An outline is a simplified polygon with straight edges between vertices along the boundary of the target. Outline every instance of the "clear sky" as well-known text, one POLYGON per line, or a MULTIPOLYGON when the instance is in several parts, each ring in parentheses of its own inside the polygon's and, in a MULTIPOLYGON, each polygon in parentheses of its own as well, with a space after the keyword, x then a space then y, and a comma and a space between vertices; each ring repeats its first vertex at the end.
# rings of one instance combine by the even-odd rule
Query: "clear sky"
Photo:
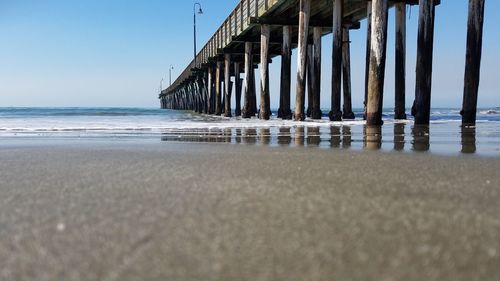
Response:
MULTIPOLYGON (((164 78, 163 86, 168 85, 168 67, 174 65, 173 80, 192 59, 192 17, 194 1, 182 0, 71 0, 0 0, 0 107, 9 106, 98 106, 159 107, 157 97, 161 79, 164 78)), ((436 19, 433 88, 433 107, 460 107, 462 99, 465 53, 467 0, 443 0, 436 12, 436 19)), ((481 107, 500 106, 500 1, 488 0, 486 6, 483 51, 483 63, 479 102, 481 107)), ((202 46, 237 4, 239 0, 199 0, 205 13, 198 17, 198 47, 202 46)), ((365 31, 366 21, 360 30, 351 32, 353 103, 356 108, 362 105, 364 73, 365 31)), ((418 7, 414 6, 408 19, 407 106, 412 104, 414 93, 414 79, 418 7)), ((390 10, 386 89, 384 104, 388 107, 393 107, 394 61, 394 17, 390 10)), ((323 61, 322 106, 328 108, 330 103, 331 36, 324 36, 323 41, 323 61)), ((271 99, 273 108, 278 104, 280 58, 275 58, 271 67, 271 99)), ((296 58, 294 50, 292 71, 296 71, 296 58)))

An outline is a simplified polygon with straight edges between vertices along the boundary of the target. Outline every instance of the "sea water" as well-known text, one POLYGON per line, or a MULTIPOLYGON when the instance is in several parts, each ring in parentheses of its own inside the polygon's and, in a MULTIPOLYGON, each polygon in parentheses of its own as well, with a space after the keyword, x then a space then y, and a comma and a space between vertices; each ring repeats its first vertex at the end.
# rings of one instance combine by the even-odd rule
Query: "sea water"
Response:
POLYGON ((415 126, 411 118, 406 121, 394 121, 392 112, 388 109, 383 113, 384 125, 380 127, 368 127, 362 119, 362 109, 355 110, 356 119, 339 122, 330 122, 326 115, 320 120, 307 120, 303 122, 277 119, 275 111, 270 120, 266 121, 255 118, 245 119, 238 117, 229 118, 200 114, 184 111, 165 110, 149 108, 0 108, 0 140, 33 139, 72 139, 76 138, 99 139, 114 141, 126 139, 136 141, 141 140, 175 142, 217 142, 239 144, 282 146, 301 146, 336 149, 428 152, 446 154, 457 154, 464 153, 500 157, 500 108, 486 108, 478 110, 477 125, 473 127, 461 127, 460 109, 444 108, 432 110, 430 126, 415 126))

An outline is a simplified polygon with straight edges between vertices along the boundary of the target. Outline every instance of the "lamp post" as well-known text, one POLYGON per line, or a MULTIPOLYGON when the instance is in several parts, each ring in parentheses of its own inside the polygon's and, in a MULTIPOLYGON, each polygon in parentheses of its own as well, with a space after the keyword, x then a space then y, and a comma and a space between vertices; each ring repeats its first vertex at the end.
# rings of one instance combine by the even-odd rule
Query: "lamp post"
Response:
POLYGON ((203 14, 203 11, 200 3, 196 2, 193 7, 193 16, 194 22, 193 20, 194 26, 193 24, 194 30, 194 66, 196 69, 196 57, 197 53, 196 42, 196 14, 203 14), (197 12, 196 9, 197 5, 199 8, 199 10, 197 12))
POLYGON ((163 77, 160 81, 160 95, 163 89, 162 84, 164 79, 163 77))
POLYGON ((172 70, 175 68, 171 65, 170 64, 169 73, 169 87, 171 87, 172 83, 172 76, 171 78, 172 70))

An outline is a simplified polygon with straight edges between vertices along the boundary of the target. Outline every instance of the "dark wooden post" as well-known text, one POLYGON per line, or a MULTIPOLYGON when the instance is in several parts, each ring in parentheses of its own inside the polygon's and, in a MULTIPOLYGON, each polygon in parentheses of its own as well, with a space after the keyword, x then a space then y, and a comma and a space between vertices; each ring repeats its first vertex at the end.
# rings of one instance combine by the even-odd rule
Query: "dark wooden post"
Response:
POLYGON ((306 115, 307 117, 311 117, 313 93, 313 89, 314 65, 314 51, 313 44, 308 44, 307 49, 307 63, 306 61, 307 69, 307 73, 306 71, 307 79, 307 104, 306 115))
POLYGON ((203 74, 203 80, 202 78, 203 88, 203 102, 204 100, 203 107, 203 113, 208 114, 209 114, 209 109, 208 111, 209 106, 208 89, 208 73, 206 70, 203 74))
POLYGON ((369 70, 370 64, 371 42, 371 30, 372 22, 371 18, 372 12, 372 4, 371 0, 367 0, 367 39, 366 48, 365 69, 365 85, 364 108, 364 119, 366 120, 367 101, 368 99, 368 90, 369 70))
POLYGON ((350 52, 350 36, 349 32, 350 26, 343 27, 343 48, 342 55, 343 77, 343 95, 344 99, 343 108, 343 119, 355 119, 355 116, 352 110, 352 101, 351 75, 350 52))
POLYGON ((244 96, 244 105, 242 115, 243 118, 252 118, 252 106, 251 102, 252 96, 252 91, 253 87, 251 86, 252 80, 252 74, 254 70, 253 68, 252 47, 252 42, 245 42, 245 64, 244 68, 245 73, 244 96))
POLYGON ((241 116, 241 94, 242 82, 240 76, 240 62, 234 62, 235 80, 236 85, 235 92, 236 102, 235 111, 235 116, 241 116))
POLYGON ((478 92, 480 77, 480 71, 482 51, 483 21, 484 23, 484 0, 469 0, 467 44, 464 86, 463 108, 461 112, 462 116, 462 123, 465 125, 475 125, 476 121, 477 108, 478 92))
POLYGON ((383 125, 382 118, 383 96, 386 58, 387 32, 387 23, 388 11, 387 0, 372 0, 372 15, 371 48, 369 75, 367 113, 367 125, 383 125))
POLYGON ((342 113, 340 109, 341 99, 342 55, 342 29, 343 7, 343 0, 334 0, 333 15, 333 27, 332 31, 333 37, 332 64, 331 106, 331 110, 329 114, 330 121, 342 121, 342 113))
POLYGON ((251 108, 252 116, 254 116, 256 115, 258 111, 257 108, 257 94, 255 76, 255 72, 254 70, 256 67, 256 64, 254 69, 252 66, 251 77, 251 81, 250 86, 252 87, 251 94, 252 92, 251 101, 251 108))
POLYGON ((321 43, 322 29, 321 27, 313 27, 313 44, 314 48, 313 53, 314 51, 313 60, 313 75, 314 73, 313 82, 313 89, 312 104, 311 115, 312 119, 321 119, 322 115, 320 102, 321 86, 321 52, 322 47, 321 43))
POLYGON ((261 45, 260 52, 261 56, 260 81, 261 90, 260 105, 259 119, 269 120, 271 115, 270 108, 269 78, 269 50, 270 30, 270 26, 265 24, 261 26, 261 45))
POLYGON ((224 116, 227 117, 232 117, 231 106, 231 76, 230 72, 231 68, 231 54, 225 54, 225 60, 224 79, 225 83, 224 81, 225 88, 224 92, 225 96, 225 112, 224 116))
POLYGON ((419 9, 419 21, 417 47, 416 80, 415 100, 412 109, 412 114, 415 118, 415 124, 420 125, 428 125, 430 121, 431 95, 432 75, 433 51, 434 24, 435 10, 435 4, 436 0, 420 0, 419 9))
POLYGON ((304 103, 306 75, 307 46, 308 32, 309 27, 310 7, 310 0, 300 0, 299 24, 298 39, 297 71, 296 94, 296 105, 294 117, 295 121, 305 120, 304 109, 304 103))
POLYGON ((283 119, 291 119, 292 115, 290 107, 291 81, 291 30, 292 30, 291 26, 283 26, 283 43, 281 53, 281 57, 282 61, 281 70, 280 96, 280 107, 279 111, 278 116, 283 119))
POLYGON ((221 115, 222 110, 221 95, 221 74, 222 62, 219 60, 217 60, 216 65, 216 81, 215 90, 216 94, 215 111, 215 115, 221 115))
POLYGON ((395 42, 396 46, 395 57, 395 119, 406 119, 407 117, 405 111, 406 106, 405 103, 405 97, 406 93, 405 89, 406 85, 406 4, 403 0, 403 2, 395 3, 396 17, 396 29, 395 42))

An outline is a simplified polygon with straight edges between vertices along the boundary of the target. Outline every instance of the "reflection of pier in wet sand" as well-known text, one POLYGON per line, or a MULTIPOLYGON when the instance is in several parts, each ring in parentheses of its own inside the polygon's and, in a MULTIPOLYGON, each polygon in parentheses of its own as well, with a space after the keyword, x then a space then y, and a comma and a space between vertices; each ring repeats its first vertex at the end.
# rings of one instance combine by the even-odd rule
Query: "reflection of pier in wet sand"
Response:
POLYGON ((395 123, 391 125, 380 126, 358 125, 325 126, 321 127, 305 126, 277 127, 251 128, 197 129, 174 130, 163 133, 162 140, 170 142, 217 143, 225 143, 255 145, 290 147, 298 147, 302 146, 323 148, 365 150, 403 151, 424 152, 430 151, 432 145, 438 146, 437 151, 442 147, 446 147, 448 152, 477 153, 476 140, 476 127, 461 126, 457 131, 459 138, 451 137, 455 134, 441 132, 441 136, 434 137, 438 140, 434 145, 431 141, 431 127, 426 125, 416 125, 405 123, 395 123))

